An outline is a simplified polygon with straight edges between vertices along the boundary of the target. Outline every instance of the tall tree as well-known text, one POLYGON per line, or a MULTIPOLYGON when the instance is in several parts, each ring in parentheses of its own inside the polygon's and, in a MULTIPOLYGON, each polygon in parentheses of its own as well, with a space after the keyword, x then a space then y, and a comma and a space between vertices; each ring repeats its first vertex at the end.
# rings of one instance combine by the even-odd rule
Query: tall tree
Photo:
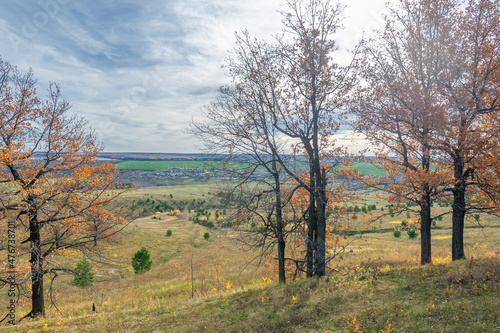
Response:
POLYGON ((494 198, 491 183, 494 168, 482 156, 494 154, 492 143, 498 140, 498 133, 484 122, 498 115, 499 29, 498 15, 499 1, 470 1, 465 11, 461 11, 464 4, 461 0, 400 0, 399 5, 389 13, 384 32, 374 41, 368 43, 368 65, 365 72, 366 86, 362 92, 368 94, 355 106, 358 117, 357 129, 385 148, 382 156, 391 160, 393 165, 401 165, 403 169, 393 169, 393 175, 399 174, 400 182, 392 185, 390 189, 407 187, 406 192, 396 191, 397 196, 407 199, 407 192, 420 195, 416 201, 420 208, 422 243, 422 263, 430 263, 430 199, 436 195, 442 196, 451 192, 453 229, 452 248, 452 259, 464 258, 463 236, 465 215, 477 209, 490 210, 495 206, 473 198, 483 197, 494 198))
POLYGON ((436 163, 435 136, 445 123, 446 113, 434 78, 439 74, 442 48, 452 36, 456 0, 425 0, 421 1, 401 0, 398 6, 390 9, 390 13, 386 20, 385 30, 365 45, 366 63, 364 74, 365 83, 353 101, 353 109, 356 116, 355 129, 362 133, 378 147, 376 153, 381 165, 388 170, 385 189, 394 199, 414 202, 419 208, 421 236, 421 264, 431 263, 431 207, 442 181, 437 172, 431 168, 436 163))
POLYGON ((346 157, 341 147, 336 146, 333 137, 339 128, 338 111, 344 104, 346 96, 352 86, 353 78, 350 71, 351 66, 341 67, 333 61, 334 53, 337 49, 333 36, 340 27, 344 5, 330 1, 300 0, 292 0, 287 2, 290 12, 283 12, 285 29, 285 37, 278 40, 279 49, 278 53, 279 69, 284 81, 280 85, 280 93, 274 96, 277 107, 273 109, 274 125, 279 132, 297 143, 294 147, 294 154, 302 153, 306 157, 309 174, 304 178, 295 173, 289 175, 310 193, 308 213, 307 274, 321 276, 325 274, 326 264, 326 210, 328 203, 329 171, 346 157))
POLYGON ((88 256, 99 249, 93 246, 97 241, 114 235, 125 226, 123 219, 111 212, 113 199, 117 196, 115 181, 117 176, 115 167, 108 163, 97 163, 97 153, 102 149, 96 142, 95 134, 87 129, 86 121, 78 117, 68 115, 69 103, 61 98, 59 87, 55 84, 50 84, 47 100, 42 102, 36 94, 35 85, 36 81, 31 70, 23 75, 6 62, 0 61, 0 172, 1 190, 0 211, 3 220, 16 225, 16 247, 29 243, 29 259, 21 257, 20 262, 29 261, 31 274, 31 295, 32 309, 28 316, 34 317, 45 315, 44 276, 56 277, 58 272, 72 271, 58 264, 56 254, 62 250, 73 249, 84 252, 88 256))
MULTIPOLYGON (((500 135, 494 125, 489 126, 487 121, 496 118, 500 115, 500 76, 500 24, 499 20, 500 10, 500 2, 495 0, 470 0, 465 11, 460 12, 456 9, 457 15, 451 40, 448 45, 444 45, 440 60, 444 68, 436 77, 440 93, 447 104, 447 122, 439 137, 437 146, 443 153, 451 171, 450 190, 453 196, 452 215, 453 228, 452 243, 452 260, 465 258, 463 238, 466 214, 479 207, 472 204, 470 196, 484 195, 492 199, 492 167, 483 156, 494 154, 493 142, 497 141, 500 135)), ((489 207, 482 205, 482 209, 494 207, 489 207)))
POLYGON ((233 198, 235 190, 244 188, 251 193, 243 193, 239 200, 240 210, 235 214, 239 227, 242 221, 257 220, 251 230, 257 232, 252 234, 253 245, 265 250, 277 239, 278 253, 279 281, 283 283, 286 281, 285 272, 285 232, 286 224, 283 218, 283 210, 287 200, 283 198, 281 168, 279 157, 283 152, 283 143, 272 128, 272 119, 268 110, 269 106, 262 100, 267 92, 275 90, 276 81, 268 79, 264 74, 273 70, 274 63, 270 59, 270 49, 264 42, 251 41, 247 31, 241 35, 236 35, 237 40, 232 52, 232 57, 228 58, 226 66, 234 80, 230 86, 222 87, 216 102, 205 108, 205 122, 193 122, 192 131, 202 139, 205 150, 226 155, 226 162, 241 163, 244 167, 231 170, 233 175, 237 175, 239 180, 229 191, 233 198), (269 206, 269 194, 274 194, 274 203, 269 206), (252 190, 245 186, 249 181, 260 185, 251 186, 252 190), (264 176, 257 176, 261 171, 266 171, 264 176))
POLYGON ((332 37, 339 27, 343 7, 330 1, 300 0, 291 0, 287 2, 289 12, 284 11, 284 36, 271 43, 252 41, 247 32, 238 37, 234 51, 235 57, 229 59, 227 66, 233 79, 231 87, 221 91, 222 99, 206 115, 216 127, 197 128, 204 140, 227 150, 231 157, 235 157, 237 152, 251 157, 255 165, 265 166, 275 179, 274 188, 280 201, 280 175, 285 174, 298 187, 306 189, 310 195, 306 214, 307 218, 307 275, 324 276, 326 267, 326 209, 328 202, 329 171, 344 157, 343 150, 333 145, 333 137, 339 126, 335 112, 344 102, 343 98, 353 83, 348 70, 332 62, 333 52, 337 49, 332 37), (305 161, 308 170, 307 175, 297 166, 305 161))

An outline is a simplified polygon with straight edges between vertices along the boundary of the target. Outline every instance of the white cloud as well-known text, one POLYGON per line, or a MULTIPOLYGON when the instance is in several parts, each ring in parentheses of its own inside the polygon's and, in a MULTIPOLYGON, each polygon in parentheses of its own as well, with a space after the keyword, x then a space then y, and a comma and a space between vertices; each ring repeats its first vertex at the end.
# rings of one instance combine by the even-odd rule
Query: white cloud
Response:
MULTIPOLYGON (((4 3, 0 16, 0 56, 25 71, 31 66, 39 80, 39 92, 44 95, 49 81, 60 82, 64 95, 73 106, 73 111, 87 118, 92 126, 99 130, 106 151, 194 152, 196 140, 185 133, 190 119, 200 117, 200 109, 214 100, 219 86, 228 81, 221 66, 235 41, 234 32, 248 29, 253 37, 270 39, 282 29, 280 14, 275 11, 281 8, 282 0, 256 0, 252 1, 232 0, 175 0, 166 2, 159 0, 144 2, 116 0, 101 2, 77 2, 53 0, 60 4, 55 13, 43 9, 38 0, 4 3), (37 23, 35 17, 45 13, 48 19, 37 23)), ((384 0, 357 0, 348 2, 346 28, 339 36, 338 43, 351 50, 364 28, 379 25, 384 0)))

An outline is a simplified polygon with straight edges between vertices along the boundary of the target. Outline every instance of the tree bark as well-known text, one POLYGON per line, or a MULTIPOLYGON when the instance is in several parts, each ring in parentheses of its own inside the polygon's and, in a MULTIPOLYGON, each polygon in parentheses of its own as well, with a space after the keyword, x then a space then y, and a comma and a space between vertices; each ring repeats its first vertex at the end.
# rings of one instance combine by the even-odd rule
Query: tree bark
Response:
POLYGON ((421 264, 423 265, 432 263, 431 246, 431 201, 430 196, 428 193, 428 187, 426 184, 424 187, 424 192, 426 193, 422 198, 420 205, 421 232, 421 264))
POLYGON ((280 176, 279 171, 276 166, 276 160, 274 159, 272 164, 273 170, 273 174, 275 182, 275 189, 276 211, 276 228, 278 243, 278 259, 279 283, 286 283, 285 266, 285 252, 286 242, 284 236, 284 223, 282 213, 281 186, 280 188, 280 176))
MULTIPOLYGON (((327 201, 326 196, 326 174, 324 169, 317 173, 317 182, 318 186, 315 192, 317 197, 316 203, 317 211, 317 237, 316 244, 317 248, 316 255, 315 272, 316 276, 320 277, 325 275, 326 271, 326 205, 327 201)), ((319 161, 318 159, 318 167, 319 165, 319 161)))
POLYGON ((306 254, 306 276, 311 278, 314 274, 314 263, 316 248, 315 244, 316 234, 316 208, 314 196, 311 192, 310 195, 310 201, 308 209, 308 228, 306 254))
POLYGON ((456 182, 453 192, 452 222, 452 260, 465 259, 463 238, 464 228, 464 224, 466 209, 465 195, 466 187, 464 175, 464 161, 461 152, 457 152, 454 159, 454 174, 456 182))
POLYGON ((40 316, 45 316, 44 294, 43 279, 43 260, 41 251, 40 234, 40 226, 38 222, 38 218, 36 209, 32 209, 30 213, 30 234, 31 246, 30 250, 31 254, 31 261, 32 295, 32 307, 31 314, 33 318, 40 316))

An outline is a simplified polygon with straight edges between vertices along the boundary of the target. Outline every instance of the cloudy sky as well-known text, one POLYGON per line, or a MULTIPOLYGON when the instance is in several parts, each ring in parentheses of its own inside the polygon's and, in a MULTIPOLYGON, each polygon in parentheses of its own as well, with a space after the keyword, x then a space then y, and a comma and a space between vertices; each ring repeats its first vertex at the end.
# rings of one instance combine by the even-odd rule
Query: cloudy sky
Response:
MULTIPOLYGON (((23 71, 32 68, 39 81, 37 90, 43 95, 51 81, 61 84, 63 96, 74 106, 71 111, 85 117, 98 132, 106 151, 196 153, 196 138, 186 133, 190 119, 200 119, 202 107, 213 101, 220 86, 229 81, 221 66, 235 40, 234 33, 246 29, 255 37, 269 39, 281 30, 281 16, 276 11, 282 9, 282 0, 90 0, 26 0, 20 1, 0 0, 0 57, 23 71)), ((340 46, 339 61, 346 58, 346 51, 353 47, 363 31, 383 27, 382 14, 386 0, 348 0, 345 14, 344 29, 337 38, 340 46)))

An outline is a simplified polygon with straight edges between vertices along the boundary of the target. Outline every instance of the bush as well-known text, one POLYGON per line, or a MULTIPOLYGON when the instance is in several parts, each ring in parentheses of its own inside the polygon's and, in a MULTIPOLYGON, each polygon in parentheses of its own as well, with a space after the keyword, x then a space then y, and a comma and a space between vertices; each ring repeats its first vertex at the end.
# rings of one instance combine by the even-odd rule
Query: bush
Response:
POLYGON ((401 231, 399 230, 394 230, 394 237, 399 238, 401 235, 401 231))
POLYGON ((77 274, 74 278, 74 284, 81 287, 92 286, 94 277, 94 273, 91 273, 92 266, 90 264, 85 258, 82 258, 82 259, 77 265, 75 269, 75 273, 77 274))
POLYGON ((168 237, 172 236, 172 230, 168 229, 166 233, 167 238, 168 237))
POLYGON ((407 233, 410 239, 416 238, 418 235, 417 231, 415 229, 411 228, 407 231, 407 233))
POLYGON ((150 259, 150 255, 148 251, 145 247, 143 247, 136 253, 135 253, 134 257, 132 260, 132 265, 136 274, 142 273, 150 270, 151 268, 152 262, 150 259))
POLYGON ((210 233, 209 232, 205 232, 203 236, 205 240, 208 240, 210 237, 210 233))

